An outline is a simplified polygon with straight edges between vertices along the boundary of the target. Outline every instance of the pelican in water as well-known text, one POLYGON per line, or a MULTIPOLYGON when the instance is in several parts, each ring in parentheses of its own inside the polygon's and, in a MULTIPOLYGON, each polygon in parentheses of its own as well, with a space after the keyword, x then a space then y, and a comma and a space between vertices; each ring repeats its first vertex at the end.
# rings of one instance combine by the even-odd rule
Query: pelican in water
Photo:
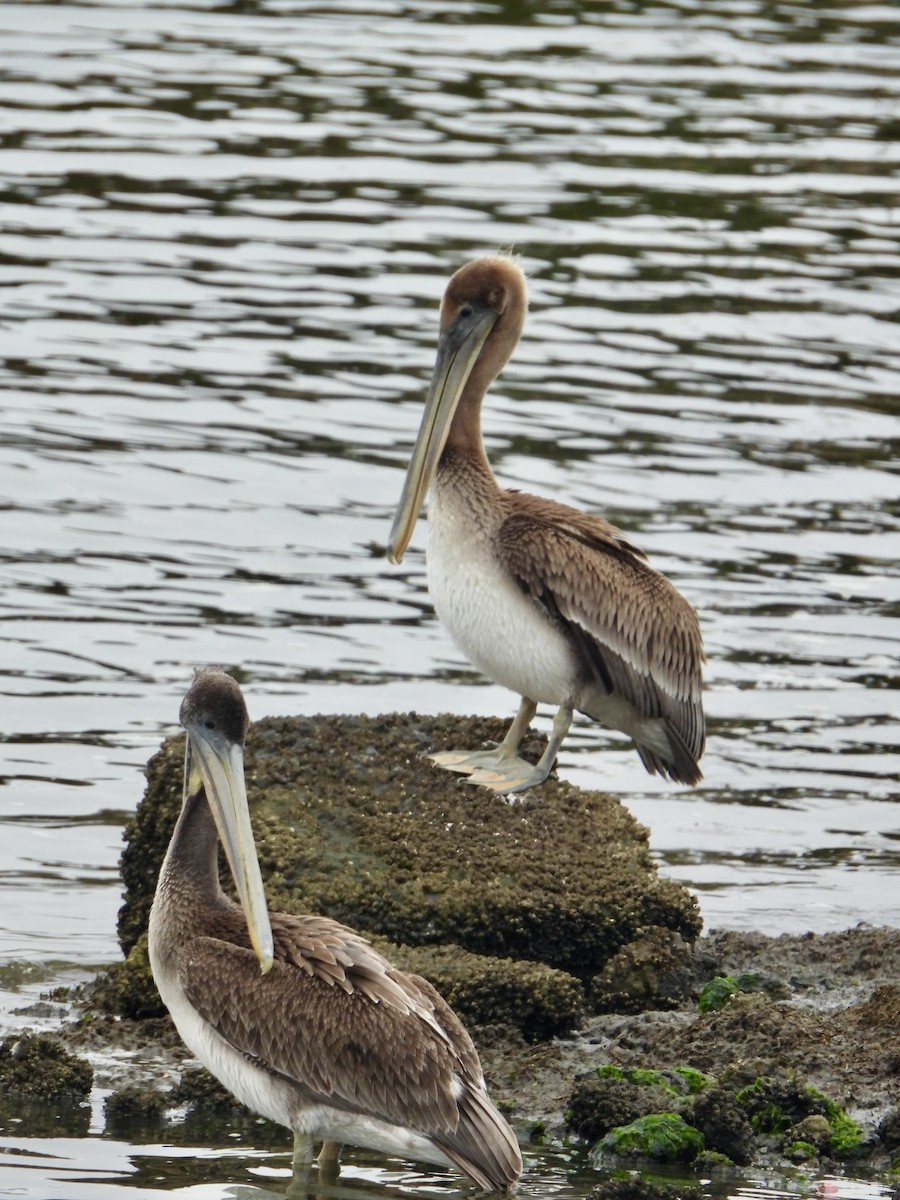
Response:
POLYGON ((407 549, 426 494, 430 493, 427 552, 428 587, 437 613, 460 648, 485 675, 521 696, 520 708, 503 742, 495 749, 434 754, 433 761, 497 792, 519 792, 546 780, 576 710, 630 736, 646 769, 681 784, 696 785, 702 777, 698 765, 706 739, 701 695, 703 652, 697 613, 669 581, 609 522, 554 501, 499 487, 486 457, 481 432, 481 406, 487 389, 511 357, 522 331, 527 308, 526 278, 513 259, 497 255, 470 262, 452 276, 442 300, 437 357, 422 421, 389 539, 388 558, 398 564, 407 549), (540 702, 557 706, 548 746, 536 766, 522 759, 517 751, 540 702))
POLYGON ((154 980, 182 1038, 195 1055, 245 1106, 294 1131, 294 1172, 309 1170, 315 1141, 325 1141, 318 1163, 335 1171, 340 1145, 345 1142, 390 1154, 457 1168, 484 1191, 512 1191, 523 1164, 514 1133, 489 1098, 475 1045, 456 1015, 426 979, 397 970, 356 932, 326 917, 268 913, 250 822, 243 766, 243 745, 250 720, 239 685, 228 675, 213 669, 198 672, 181 706, 180 719, 187 732, 182 809, 161 870, 149 924, 149 951, 154 980), (226 897, 218 884, 218 841, 222 842, 241 905, 226 897))

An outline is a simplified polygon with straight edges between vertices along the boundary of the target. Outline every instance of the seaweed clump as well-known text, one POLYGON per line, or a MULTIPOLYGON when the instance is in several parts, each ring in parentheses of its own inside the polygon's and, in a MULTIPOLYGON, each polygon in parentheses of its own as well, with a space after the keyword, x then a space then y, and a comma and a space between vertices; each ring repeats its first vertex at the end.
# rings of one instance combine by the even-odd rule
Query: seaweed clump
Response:
POLYGON ((737 1092, 736 1100, 747 1112, 755 1131, 780 1139, 782 1145, 789 1150, 799 1142, 841 1160, 858 1156, 863 1150, 866 1138, 863 1128, 848 1115, 841 1106, 818 1090, 792 1078, 786 1080, 762 1077, 737 1092))
POLYGON ((658 1162, 687 1163, 693 1161, 705 1148, 703 1135, 676 1113, 664 1112, 639 1117, 627 1125, 614 1128, 599 1142, 592 1153, 592 1158, 602 1162, 605 1156, 633 1159, 646 1159, 658 1162))
POLYGON ((566 1113, 570 1130, 594 1143, 594 1155, 615 1154, 621 1157, 642 1157, 664 1161, 689 1161, 704 1150, 722 1161, 746 1166, 759 1146, 780 1150, 790 1160, 804 1162, 824 1157, 840 1160, 857 1157, 867 1146, 866 1133, 835 1100, 793 1076, 759 1077, 742 1087, 729 1071, 719 1080, 693 1068, 678 1067, 673 1070, 627 1068, 606 1064, 577 1079, 566 1113), (674 1135, 685 1132, 668 1118, 678 1117, 701 1138, 688 1137, 684 1145, 674 1135), (677 1159, 682 1150, 689 1157, 677 1159))

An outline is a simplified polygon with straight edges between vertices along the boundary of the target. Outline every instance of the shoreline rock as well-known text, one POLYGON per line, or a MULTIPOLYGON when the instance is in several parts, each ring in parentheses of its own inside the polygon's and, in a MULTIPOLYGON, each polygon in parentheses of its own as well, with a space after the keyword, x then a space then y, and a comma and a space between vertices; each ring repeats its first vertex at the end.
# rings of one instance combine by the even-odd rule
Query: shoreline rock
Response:
MULTIPOLYGON (((616 799, 551 779, 536 792, 511 800, 466 785, 422 758, 427 751, 500 740, 501 722, 392 713, 384 717, 268 718, 252 727, 245 762, 254 828, 271 905, 289 911, 326 913, 364 932, 399 965, 430 977, 471 1027, 493 1093, 525 1140, 582 1145, 600 1170, 638 1163, 645 1151, 680 1162, 687 1176, 744 1168, 862 1170, 890 1181, 900 1175, 900 930, 861 927, 837 934, 770 937, 725 931, 703 935, 696 902, 683 886, 658 877, 645 830, 616 799)), ((147 963, 144 931, 157 873, 180 805, 183 739, 173 738, 150 760, 146 797, 128 828, 122 868, 126 891, 119 928, 126 957, 73 999, 78 1020, 63 1022, 59 1037, 69 1051, 91 1054, 97 1085, 115 1089, 107 1108, 112 1126, 141 1120, 175 1138, 180 1123, 223 1111, 238 1121, 236 1104, 187 1056, 157 998, 147 963)), ((542 739, 531 737, 525 752, 538 756, 542 739)))
MULTIPOLYGON (((327 915, 378 941, 379 948, 401 967, 422 973, 447 994, 463 1019, 481 1024, 508 1020, 534 1038, 573 1031, 585 1012, 609 1003, 609 963, 628 959, 640 991, 640 1005, 672 1006, 691 984, 690 947, 703 927, 695 899, 682 885, 660 878, 649 851, 648 833, 616 798, 550 778, 540 790, 512 799, 469 786, 459 777, 433 767, 424 754, 456 745, 476 747, 502 738, 503 723, 455 716, 425 717, 413 713, 366 717, 265 718, 251 726, 245 753, 245 773, 258 856, 273 910, 327 915)), ((148 986, 141 945, 159 870, 181 803, 184 736, 167 740, 148 764, 145 796, 126 830, 122 866, 125 897, 118 921, 124 954, 138 956, 138 992, 148 986)), ((143 1002, 131 995, 120 1013, 152 1015, 152 986, 143 1002)), ((538 756, 542 740, 533 736, 523 749, 538 756)))

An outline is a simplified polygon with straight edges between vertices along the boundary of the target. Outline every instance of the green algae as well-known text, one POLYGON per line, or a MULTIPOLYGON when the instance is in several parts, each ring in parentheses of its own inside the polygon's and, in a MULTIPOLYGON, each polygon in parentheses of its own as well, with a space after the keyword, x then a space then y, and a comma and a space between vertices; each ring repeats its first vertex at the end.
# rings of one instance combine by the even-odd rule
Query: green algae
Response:
POLYGON ((816 1159, 818 1153, 815 1146, 808 1142, 801 1140, 797 1140, 785 1145, 784 1150, 785 1156, 795 1163, 803 1163, 812 1161, 816 1159))
POLYGON ((699 1011, 703 1013, 719 1010, 736 994, 740 991, 738 980, 729 976, 717 976, 705 984, 701 990, 698 1003, 699 1011))
POLYGON ((603 1069, 578 1077, 569 1100, 566 1115, 566 1123, 571 1130, 594 1144, 613 1129, 627 1125, 640 1118, 672 1108, 672 1097, 669 1091, 646 1082, 640 1083, 626 1077, 626 1072, 614 1068, 608 1073, 601 1073, 603 1069))
POLYGON ((830 1152, 835 1158, 842 1159, 855 1157, 859 1155, 863 1148, 865 1140, 865 1132, 861 1126, 849 1116, 843 1108, 817 1089, 808 1086, 805 1090, 812 1099, 823 1104, 829 1128, 828 1147, 830 1152))
POLYGON ((715 1084, 713 1077, 695 1068, 688 1066, 678 1066, 674 1068, 674 1073, 682 1077, 687 1085, 688 1092, 692 1094, 698 1093, 715 1084))
POLYGON ((779 1137, 785 1134, 792 1125, 815 1112, 822 1112, 821 1106, 811 1106, 803 1088, 795 1079, 777 1079, 770 1077, 760 1077, 750 1084, 738 1090, 735 1096, 737 1103, 747 1112, 753 1128, 757 1133, 779 1137))
POLYGON ((827 1137, 822 1138, 822 1149, 837 1159, 853 1158, 862 1152, 865 1141, 865 1131, 841 1106, 816 1088, 804 1085, 795 1079, 777 1081, 769 1077, 762 1077, 736 1092, 736 1100, 749 1113, 752 1126, 757 1132, 785 1138, 786 1142, 793 1141, 790 1132, 794 1126, 803 1125, 809 1128, 808 1118, 819 1115, 827 1124, 827 1137))
POLYGON ((719 1153, 731 1163, 748 1163, 752 1155, 753 1131, 747 1116, 735 1099, 733 1090, 719 1085, 714 1078, 694 1068, 683 1066, 675 1069, 625 1068, 611 1064, 604 1064, 578 1079, 569 1101, 567 1123, 570 1129, 593 1142, 612 1132, 616 1127, 631 1126, 638 1119, 677 1115, 702 1135, 704 1145, 709 1151, 719 1153))
POLYGON ((693 1168, 695 1172, 717 1172, 734 1171, 735 1161, 727 1155, 707 1148, 698 1155, 693 1161, 693 1168))
POLYGON ((675 1090, 664 1076, 662 1072, 652 1069, 646 1068, 634 1068, 625 1076, 638 1085, 645 1085, 660 1086, 669 1091, 674 1092, 675 1090))
POLYGON ((757 972, 743 972, 736 976, 724 975, 715 977, 705 983, 701 989, 698 1004, 700 1013, 717 1011, 725 1006, 732 997, 738 994, 762 993, 772 999, 790 999, 790 990, 781 980, 769 977, 757 972))
POLYGON ((609 1064, 604 1064, 595 1068, 596 1074, 601 1078, 608 1078, 621 1080, 626 1078, 626 1073, 624 1068, 619 1067, 609 1064))
POLYGON ((680 1095, 699 1092, 715 1083, 713 1078, 698 1069, 688 1066, 679 1066, 669 1070, 649 1068, 624 1068, 611 1064, 602 1064, 594 1069, 598 1078, 624 1080, 637 1085, 657 1087, 672 1095, 680 1095))
POLYGON ((593 1156, 601 1158, 606 1154, 622 1158, 644 1158, 662 1162, 692 1162, 705 1148, 703 1135, 676 1113, 665 1112, 641 1117, 627 1125, 614 1128, 594 1148, 593 1156))

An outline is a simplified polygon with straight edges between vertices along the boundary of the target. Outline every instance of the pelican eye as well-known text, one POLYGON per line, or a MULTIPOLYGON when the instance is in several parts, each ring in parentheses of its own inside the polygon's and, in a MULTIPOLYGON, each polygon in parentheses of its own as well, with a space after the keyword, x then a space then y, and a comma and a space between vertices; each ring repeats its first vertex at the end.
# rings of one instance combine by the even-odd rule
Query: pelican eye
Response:
POLYGON ((469 304, 465 304, 459 311, 458 317, 463 318, 468 318, 472 316, 474 311, 473 307, 469 304))
POLYGON ((209 718, 204 721, 205 727, 209 730, 215 730, 217 726, 215 720, 209 718))

